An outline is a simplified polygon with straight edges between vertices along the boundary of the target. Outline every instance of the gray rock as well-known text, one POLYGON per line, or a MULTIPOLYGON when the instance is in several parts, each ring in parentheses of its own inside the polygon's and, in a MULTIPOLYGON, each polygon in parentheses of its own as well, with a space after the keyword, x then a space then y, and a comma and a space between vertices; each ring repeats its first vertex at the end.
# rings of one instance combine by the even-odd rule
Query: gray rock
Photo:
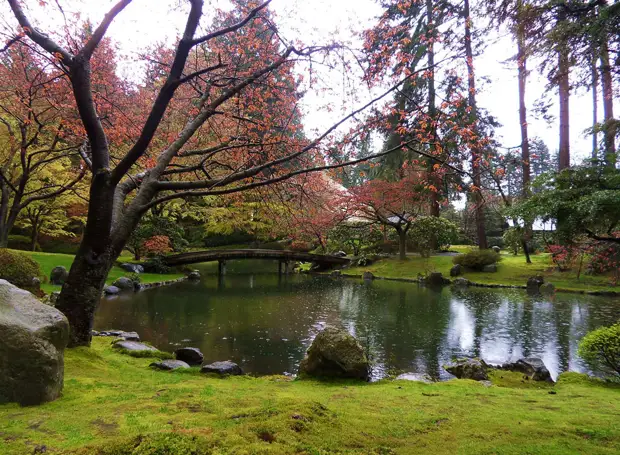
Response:
POLYGON ((113 347, 117 349, 123 349, 129 351, 135 352, 152 351, 158 351, 155 347, 142 343, 134 341, 128 341, 122 340, 124 341, 118 341, 113 344, 113 347))
POLYGON ((176 359, 183 361, 191 365, 199 365, 203 363, 204 357, 202 352, 198 348, 190 347, 184 347, 176 350, 175 355, 176 359))
POLYGON ((242 375, 243 373, 242 369, 235 363, 231 361, 219 361, 213 363, 202 366, 200 371, 203 373, 216 373, 220 375, 242 375))
POLYGON ((4 280, 0 281, 0 403, 15 402, 25 405, 33 405, 54 400, 58 397, 63 387, 64 369, 64 351, 69 339, 69 323, 61 312, 50 306, 40 303, 30 292, 20 289, 4 280))
POLYGON ((451 277, 455 277, 460 276, 463 272, 463 267, 459 264, 455 264, 450 270, 450 275, 451 277))
POLYGON ((538 275, 537 276, 533 276, 528 278, 526 286, 528 293, 532 293, 536 294, 540 292, 540 286, 545 283, 544 282, 544 278, 542 276, 538 275))
POLYGON ((352 378, 364 380, 369 380, 370 374, 370 364, 362 347, 357 340, 344 329, 329 326, 317 334, 300 365, 299 374, 318 377, 331 377, 352 378))
POLYGON ((68 276, 68 270, 63 266, 57 266, 52 269, 50 276, 50 283, 54 285, 63 285, 66 280, 68 276))
POLYGON ((105 286, 103 290, 104 294, 109 295, 115 295, 119 293, 120 291, 121 290, 117 287, 112 285, 110 286, 105 286))
POLYGON ((483 267, 482 271, 485 272, 489 273, 493 273, 497 272, 497 264, 491 264, 483 267))
POLYGON ((530 377, 530 379, 537 381, 544 381, 553 382, 549 371, 542 360, 540 358, 531 357, 520 359, 513 363, 507 363, 501 366, 501 369, 522 373, 530 377))
POLYGON ((367 271, 363 272, 363 277, 362 275, 363 280, 365 280, 369 281, 374 279, 374 275, 370 272, 367 271))
POLYGON ((449 280, 443 276, 441 272, 432 272, 425 278, 425 283, 430 286, 441 286, 445 285, 450 284, 450 280, 449 280))
POLYGON ((112 337, 117 337, 127 341, 140 341, 140 336, 134 331, 130 332, 110 330, 111 331, 102 331, 95 334, 93 330, 93 336, 112 337))
POLYGON ((41 280, 37 277, 33 277, 32 280, 31 286, 31 290, 35 291, 39 291, 40 290, 41 280))
POLYGON ((469 280, 466 279, 462 277, 461 277, 454 279, 452 282, 452 286, 455 287, 468 287, 470 284, 469 280))
POLYGON ((50 294, 50 304, 53 306, 55 306, 56 302, 57 302, 60 295, 60 291, 55 291, 50 294))
POLYGON ((347 253, 343 251, 339 251, 332 254, 332 255, 337 257, 341 257, 343 258, 347 256, 347 253))
POLYGON ((487 372, 488 365, 483 360, 476 358, 470 359, 458 359, 455 363, 445 366, 444 369, 453 375, 460 379, 470 379, 478 381, 484 381, 489 380, 487 372))
POLYGON ((499 254, 501 252, 501 248, 498 246, 492 246, 491 249, 495 252, 499 254))
POLYGON ((430 384, 434 382, 431 377, 425 374, 415 373, 405 373, 396 377, 395 380, 402 380, 420 382, 430 384))
POLYGON ((143 266, 139 264, 124 263, 119 266, 119 267, 124 270, 131 273, 144 273, 144 268, 143 266))
POLYGON ((539 288, 539 292, 544 295, 553 295, 555 292, 555 286, 551 283, 542 283, 539 288))
POLYGON ((198 281, 201 279, 201 275, 200 274, 197 270, 192 270, 188 275, 188 279, 194 281, 198 281))
POLYGON ((133 290, 134 288, 134 281, 127 277, 121 277, 119 278, 113 282, 113 285, 121 290, 133 290))
POLYGON ((191 368, 186 362, 178 360, 167 359, 157 362, 150 363, 150 367, 161 370, 167 370, 167 371, 186 368, 191 368))

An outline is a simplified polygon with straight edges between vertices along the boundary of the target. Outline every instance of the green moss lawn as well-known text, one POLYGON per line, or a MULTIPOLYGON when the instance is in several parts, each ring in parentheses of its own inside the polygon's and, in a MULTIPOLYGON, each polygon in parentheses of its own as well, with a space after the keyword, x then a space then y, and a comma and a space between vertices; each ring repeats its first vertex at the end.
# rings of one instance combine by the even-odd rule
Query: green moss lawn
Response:
MULTIPOLYGON (((502 252, 502 260, 499 264, 497 273, 487 273, 471 271, 466 271, 462 276, 473 282, 487 284, 519 285, 524 286, 530 276, 540 274, 544 276, 546 281, 553 283, 558 290, 577 291, 620 291, 619 287, 612 286, 608 276, 600 275, 595 276, 582 273, 578 280, 576 270, 565 272, 557 272, 548 253, 544 253, 531 256, 532 264, 527 264, 523 255, 515 256, 506 252, 502 252)), ((419 274, 423 275, 434 270, 441 272, 448 277, 450 269, 453 265, 451 256, 433 256, 429 258, 424 258, 417 256, 410 256, 404 262, 394 258, 381 260, 366 267, 355 267, 343 271, 344 274, 359 275, 368 270, 377 276, 389 278, 416 278, 419 274)), ((458 246, 450 248, 455 251, 464 252, 468 251, 471 247, 458 246)))
MULTIPOLYGON (((69 270, 74 259, 74 255, 51 253, 34 252, 22 251, 18 251, 29 256, 40 264, 42 274, 45 280, 41 285, 41 289, 48 293, 61 290, 61 286, 52 285, 48 283, 51 270, 57 266, 64 266, 69 270)), ((163 275, 159 274, 144 273, 139 275, 142 283, 150 283, 179 278, 184 274, 175 273, 163 275)), ((120 277, 129 275, 129 273, 118 267, 114 266, 109 273, 106 283, 110 284, 120 277)), ((119 258, 120 262, 131 262, 129 256, 119 258)))
POLYGON ((0 405, 0 443, 2 455, 40 454, 44 445, 46 454, 183 455, 218 454, 527 454, 616 454, 620 452, 620 387, 574 374, 563 374, 556 386, 523 381, 517 374, 503 373, 494 376, 495 386, 488 388, 474 381, 458 380, 429 385, 402 381, 372 383, 292 381, 282 377, 220 379, 201 375, 196 368, 182 372, 162 372, 149 370, 150 359, 130 357, 113 351, 110 339, 95 339, 92 348, 79 348, 66 351, 65 387, 62 397, 55 402, 24 408, 14 404, 0 405))

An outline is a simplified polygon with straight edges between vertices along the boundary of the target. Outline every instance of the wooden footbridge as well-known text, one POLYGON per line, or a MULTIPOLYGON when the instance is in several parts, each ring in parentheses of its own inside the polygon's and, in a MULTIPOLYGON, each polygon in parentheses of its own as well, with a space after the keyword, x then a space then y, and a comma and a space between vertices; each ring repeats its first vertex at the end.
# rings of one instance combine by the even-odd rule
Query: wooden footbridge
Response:
POLYGON ((267 259, 279 261, 279 273, 288 273, 292 271, 291 263, 298 262, 307 262, 319 265, 325 267, 347 265, 350 261, 349 259, 337 256, 315 254, 286 250, 248 249, 236 249, 234 250, 215 250, 191 252, 167 256, 163 258, 164 263, 169 266, 176 266, 207 262, 219 261, 218 271, 222 276, 226 271, 226 261, 234 260, 255 259, 267 259))

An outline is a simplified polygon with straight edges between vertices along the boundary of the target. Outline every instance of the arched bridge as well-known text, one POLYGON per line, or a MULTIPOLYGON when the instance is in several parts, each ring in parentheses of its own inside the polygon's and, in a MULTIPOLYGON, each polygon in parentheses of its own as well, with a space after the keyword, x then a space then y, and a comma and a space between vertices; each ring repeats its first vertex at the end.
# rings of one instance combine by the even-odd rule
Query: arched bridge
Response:
POLYGON ((225 274, 225 269, 226 261, 232 260, 249 259, 270 259, 280 261, 280 272, 288 273, 290 270, 290 262, 309 262, 324 266, 348 265, 350 261, 349 259, 337 256, 315 254, 285 250, 249 249, 236 249, 234 250, 217 250, 190 252, 167 256, 163 258, 164 263, 169 266, 177 266, 197 263, 219 261, 219 266, 218 270, 220 274, 225 274))

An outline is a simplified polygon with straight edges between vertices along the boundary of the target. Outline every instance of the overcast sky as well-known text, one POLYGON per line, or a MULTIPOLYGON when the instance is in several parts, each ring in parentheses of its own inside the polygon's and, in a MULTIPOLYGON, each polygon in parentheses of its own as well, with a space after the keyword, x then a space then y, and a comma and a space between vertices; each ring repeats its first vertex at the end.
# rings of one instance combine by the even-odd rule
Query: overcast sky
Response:
MULTIPOLYGON (((272 6, 278 17, 278 23, 284 36, 289 39, 299 39, 306 43, 326 43, 332 38, 349 41, 355 46, 361 44, 355 41, 354 32, 367 28, 381 11, 375 0, 274 0, 272 6)), ((500 142, 507 147, 518 146, 520 142, 516 66, 503 63, 516 52, 510 37, 495 37, 495 43, 487 47, 483 54, 475 60, 477 78, 488 77, 492 82, 482 86, 479 95, 479 105, 490 111, 504 125, 498 131, 500 142)), ((118 16, 108 34, 120 43, 123 50, 129 58, 137 51, 157 41, 171 41, 181 32, 185 18, 183 12, 174 7, 179 1, 134 0, 132 4, 118 16)), ((571 154, 574 161, 588 156, 591 150, 591 137, 585 137, 583 132, 592 123, 591 94, 582 89, 571 97, 571 154)), ((310 130, 331 125, 337 117, 338 110, 331 115, 316 108, 324 101, 319 94, 310 94, 305 101, 304 108, 306 128, 310 130)), ((113 2, 77 0, 61 2, 67 14, 80 10, 83 18, 90 17, 94 23, 98 23, 113 2)), ((558 123, 547 124, 529 117, 530 137, 541 136, 552 152, 558 148, 558 123)), ((528 80, 527 103, 529 107, 545 92, 545 80, 532 68, 532 74, 528 80)), ((213 6, 226 7, 227 0, 206 0, 205 5, 206 13, 213 6)), ((360 100, 368 97, 367 89, 360 82, 359 87, 360 100)), ((38 21, 43 27, 51 25, 49 17, 38 17, 38 21)), ((557 116, 557 106, 551 112, 557 116)))

